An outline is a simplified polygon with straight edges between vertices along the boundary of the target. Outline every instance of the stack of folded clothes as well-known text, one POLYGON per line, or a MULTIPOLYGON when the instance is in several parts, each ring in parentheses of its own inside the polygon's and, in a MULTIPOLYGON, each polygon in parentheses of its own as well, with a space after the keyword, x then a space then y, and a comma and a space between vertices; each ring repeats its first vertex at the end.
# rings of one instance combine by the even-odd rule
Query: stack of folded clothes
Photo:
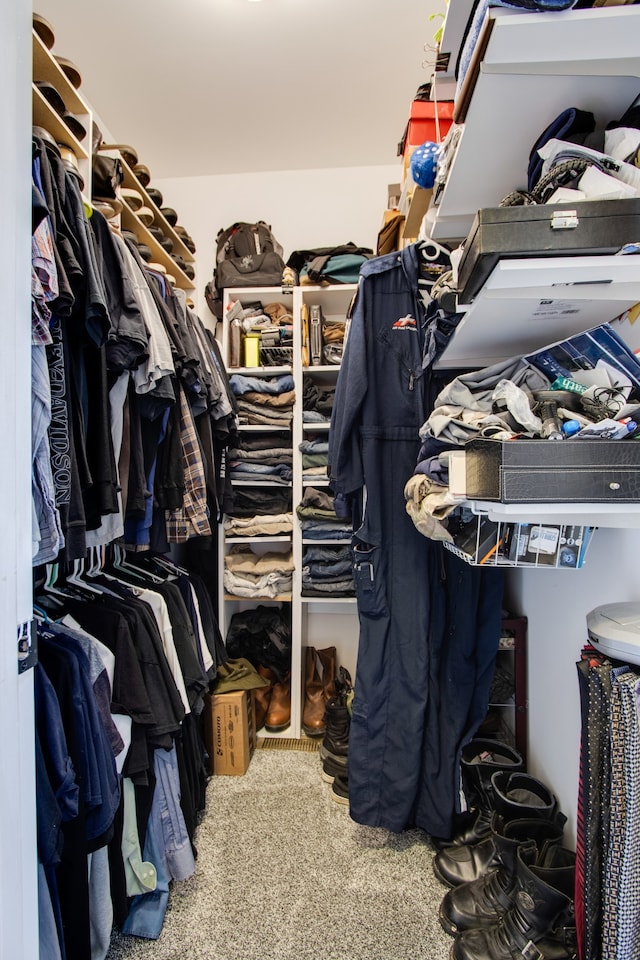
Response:
POLYGON ((224 586, 227 593, 235 596, 251 598, 273 598, 291 593, 292 589, 293 560, 291 552, 256 554, 246 545, 235 544, 231 548, 229 553, 225 555, 224 586))
POLYGON ((305 423, 321 422, 325 423, 330 421, 335 393, 335 385, 320 387, 311 376, 304 376, 303 381, 303 419, 305 423))
POLYGON ((232 481, 254 481, 265 480, 276 483, 290 483, 292 479, 292 452, 291 435, 287 432, 264 435, 237 433, 235 446, 229 449, 227 459, 229 474, 232 481))
POLYGON ((229 385, 236 398, 239 424, 279 426, 285 429, 291 427, 295 398, 293 377, 289 374, 266 378, 244 376, 239 374, 234 374, 230 377, 229 385))
POLYGON ((326 438, 321 439, 313 438, 302 441, 298 446, 302 454, 302 470, 303 480, 308 483, 327 481, 328 447, 328 442, 326 438))
POLYGON ((311 596, 340 597, 354 596, 355 592, 352 569, 352 562, 351 551, 348 545, 337 547, 317 544, 306 547, 303 556, 302 579, 302 596, 311 596))
POLYGON ((234 487, 233 492, 233 499, 231 508, 227 512, 231 518, 253 518, 266 514, 291 514, 292 506, 291 489, 260 487, 234 487))
POLYGON ((352 532, 351 522, 339 519, 333 506, 333 499, 329 494, 308 486, 304 492, 301 502, 296 509, 300 524, 303 539, 326 540, 350 540, 352 532))

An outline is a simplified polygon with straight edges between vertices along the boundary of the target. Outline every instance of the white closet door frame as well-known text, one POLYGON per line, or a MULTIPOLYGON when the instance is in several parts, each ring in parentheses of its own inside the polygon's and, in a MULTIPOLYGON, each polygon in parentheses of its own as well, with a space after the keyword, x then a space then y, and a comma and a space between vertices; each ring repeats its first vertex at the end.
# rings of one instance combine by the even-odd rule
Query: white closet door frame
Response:
POLYGON ((30 303, 31 133, 31 7, 27 0, 5 0, 0 6, 0 124, 3 134, 0 150, 0 262, 2 266, 2 292, 0 298, 0 447, 2 459, 0 471, 0 776, 0 956, 38 960, 37 864, 33 722, 33 670, 17 675, 17 627, 31 617, 30 394, 30 303))

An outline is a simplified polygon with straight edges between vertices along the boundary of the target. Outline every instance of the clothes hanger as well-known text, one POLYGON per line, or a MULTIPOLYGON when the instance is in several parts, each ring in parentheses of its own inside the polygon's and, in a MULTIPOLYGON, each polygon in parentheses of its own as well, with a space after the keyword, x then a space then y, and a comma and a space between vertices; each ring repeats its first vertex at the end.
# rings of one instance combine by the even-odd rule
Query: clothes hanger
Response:
POLYGON ((85 591, 93 595, 103 595, 100 589, 89 584, 81 577, 84 570, 84 559, 77 559, 73 561, 73 567, 71 571, 66 577, 66 582, 76 587, 81 591, 85 591))
POLYGON ((35 618, 39 623, 50 624, 51 622, 48 614, 44 608, 35 603, 33 605, 34 620, 35 618))
POLYGON ((150 581, 157 584, 164 583, 163 579, 147 571, 132 564, 125 556, 121 546, 114 543, 114 560, 112 564, 112 570, 122 573, 126 579, 127 575, 144 586, 148 586, 150 581))

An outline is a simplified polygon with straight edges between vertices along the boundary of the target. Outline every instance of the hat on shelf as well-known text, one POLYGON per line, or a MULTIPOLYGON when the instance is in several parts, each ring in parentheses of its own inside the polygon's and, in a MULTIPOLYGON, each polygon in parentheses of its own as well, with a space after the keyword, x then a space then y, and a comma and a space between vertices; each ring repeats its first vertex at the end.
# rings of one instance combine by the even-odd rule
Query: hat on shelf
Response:
POLYGON ((152 224, 148 228, 150 233, 165 250, 169 253, 171 253, 173 246, 173 241, 168 237, 165 234, 161 228, 152 224))
POLYGON ((65 75, 67 79, 76 90, 81 86, 82 79, 79 71, 75 64, 67 58, 61 57, 56 55, 55 58, 60 68, 65 75))
POLYGON ((51 50, 55 42, 55 35, 53 29, 47 20, 38 13, 33 13, 32 20, 33 28, 40 39, 47 48, 47 49, 51 50))
POLYGON ((66 113, 66 106, 62 97, 54 85, 48 81, 37 80, 33 83, 52 108, 61 116, 66 113))
POLYGON ((172 227, 176 225, 178 218, 177 212, 173 208, 169 207, 162 207, 160 212, 161 212, 165 219, 172 227))
POLYGON ((111 220, 118 216, 122 211, 122 203, 114 199, 102 199, 93 197, 91 202, 94 209, 100 212, 107 220, 111 220))
POLYGON ((142 194, 137 190, 133 188, 120 187, 120 193, 122 198, 127 204, 127 205, 132 211, 137 212, 144 206, 144 200, 142 194))
POLYGON ((167 273, 167 271, 163 264, 153 261, 147 263, 148 269, 155 272, 163 274, 163 275, 167 273))
POLYGON ((87 130, 78 118, 73 114, 67 111, 62 114, 62 120, 77 140, 81 142, 87 136, 87 130))
POLYGON ((138 252, 141 258, 147 263, 151 262, 153 258, 153 253, 149 246, 141 242, 138 242, 137 245, 138 252))
POLYGON ((32 128, 32 135, 46 143, 51 147, 55 149, 56 153, 60 153, 58 144, 53 136, 49 131, 42 127, 35 125, 32 128))
POLYGON ((176 277, 172 274, 168 272, 166 272, 166 279, 173 285, 171 286, 176 286, 177 282, 176 277))
POLYGON ((142 206, 136 211, 136 215, 143 224, 148 227, 152 225, 154 220, 154 214, 150 207, 142 206))
POLYGON ((138 156, 135 148, 125 144, 111 144, 101 143, 99 147, 99 151, 108 150, 115 150, 119 151, 123 159, 131 167, 135 167, 138 163, 138 156))
POLYGON ((138 163, 133 168, 133 173, 141 184, 145 188, 149 185, 151 177, 149 168, 146 165, 138 163))
POLYGON ((148 187, 147 189, 147 193, 149 197, 159 209, 163 204, 163 196, 160 190, 156 188, 148 187))
POLYGON ((185 228, 180 225, 176 224, 174 227, 174 231, 179 237, 185 246, 192 254, 195 253, 196 248, 194 243, 192 239, 188 233, 185 228))
POLYGON ((81 192, 84 188, 84 181, 79 169, 78 159, 72 148, 67 145, 62 143, 58 143, 58 147, 63 164, 68 172, 74 175, 79 181, 81 192))

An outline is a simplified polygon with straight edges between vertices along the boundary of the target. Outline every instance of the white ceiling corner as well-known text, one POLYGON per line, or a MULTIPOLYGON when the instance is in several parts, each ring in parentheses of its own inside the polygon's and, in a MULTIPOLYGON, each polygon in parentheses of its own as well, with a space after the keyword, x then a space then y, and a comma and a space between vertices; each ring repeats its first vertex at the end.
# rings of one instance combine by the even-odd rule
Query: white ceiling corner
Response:
POLYGON ((270 171, 393 164, 416 88, 430 79, 435 56, 433 36, 441 21, 445 0, 269 0, 260 3, 232 0, 35 0, 35 10, 49 21, 56 37, 52 52, 74 61, 82 76, 80 91, 117 141, 132 145, 158 178, 270 171))

